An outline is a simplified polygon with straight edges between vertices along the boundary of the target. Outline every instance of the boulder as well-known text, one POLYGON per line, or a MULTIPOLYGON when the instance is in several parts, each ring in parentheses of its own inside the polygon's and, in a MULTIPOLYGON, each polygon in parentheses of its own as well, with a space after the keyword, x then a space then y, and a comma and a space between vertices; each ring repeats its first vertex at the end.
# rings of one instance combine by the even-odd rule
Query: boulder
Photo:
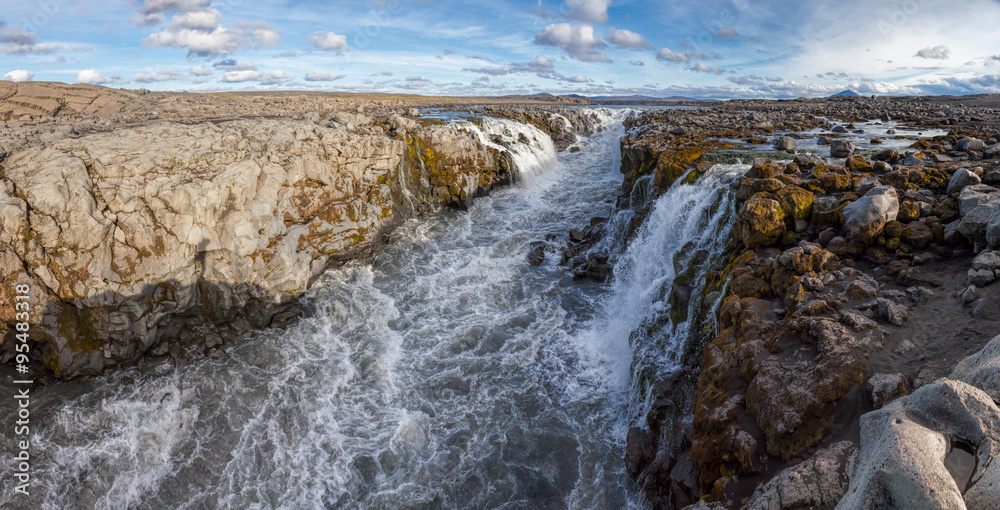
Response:
POLYGON ((827 164, 824 159, 813 153, 801 153, 796 155, 793 161, 801 170, 810 170, 819 165, 827 164))
POLYGON ((958 230, 964 237, 974 244, 979 243, 986 243, 986 234, 987 226, 996 206, 999 202, 994 201, 984 204, 978 205, 962 217, 958 230))
POLYGON ((810 458, 794 466, 787 468, 766 483, 758 486, 748 502, 743 506, 743 510, 779 510, 803 508, 832 507, 845 495, 848 484, 847 471, 850 457, 859 450, 851 441, 842 441, 820 450, 810 458))
POLYGON ((984 151, 987 149, 987 144, 983 140, 976 138, 970 138, 966 137, 959 140, 956 144, 956 149, 963 152, 984 151))
POLYGON ((910 387, 908 379, 902 374, 888 374, 880 373, 872 376, 866 384, 869 389, 875 409, 880 409, 892 401, 909 393, 910 387))
POLYGON ((986 230, 986 240, 989 245, 993 247, 1000 247, 1000 207, 994 207, 987 221, 986 230))
POLYGON ((869 242, 880 234, 886 222, 895 220, 899 209, 899 202, 897 194, 894 188, 890 186, 881 186, 872 189, 858 200, 844 207, 844 221, 849 235, 863 242, 869 242))
POLYGON ((854 154, 856 148, 852 142, 841 140, 834 140, 831 144, 831 157, 838 158, 846 158, 854 154))
POLYGON ((872 156, 872 160, 877 161, 881 161, 890 163, 894 163, 900 159, 898 151, 894 149, 886 149, 879 152, 872 156))
POLYGON ((964 187, 959 194, 958 200, 960 216, 964 216, 973 209, 979 205, 991 202, 1000 199, 1000 192, 994 187, 984 184, 977 184, 964 187))
POLYGON ((967 186, 971 185, 980 184, 981 180, 979 176, 965 168, 960 168, 954 172, 948 183, 946 193, 949 195, 960 191, 967 186))
POLYGON ((925 164, 925 159, 918 157, 914 154, 907 154, 903 159, 901 164, 904 166, 920 166, 925 164))
POLYGON ((974 386, 984 391, 995 401, 1000 401, 1000 334, 989 341, 981 350, 958 363, 949 376, 950 379, 961 381, 974 386))
POLYGON ((784 221, 785 213, 780 203, 772 199, 757 197, 749 200, 742 205, 737 216, 737 230, 740 238, 747 247, 752 247, 772 244, 776 242, 785 231, 785 225, 784 221))
POLYGON ((788 136, 782 136, 776 140, 774 146, 776 150, 783 151, 791 151, 795 150, 796 146, 796 139, 792 137, 788 136))
POLYGON ((1000 410, 989 395, 982 390, 965 382, 949 379, 941 379, 861 417, 861 450, 853 465, 847 492, 837 505, 837 510, 937 508, 941 509, 996 508, 1000 501, 1000 493, 997 489, 1000 478, 1000 465, 997 461, 997 446, 1000 442, 1000 410), (945 465, 946 458, 955 443, 970 444, 979 460, 968 487, 959 487, 945 465))

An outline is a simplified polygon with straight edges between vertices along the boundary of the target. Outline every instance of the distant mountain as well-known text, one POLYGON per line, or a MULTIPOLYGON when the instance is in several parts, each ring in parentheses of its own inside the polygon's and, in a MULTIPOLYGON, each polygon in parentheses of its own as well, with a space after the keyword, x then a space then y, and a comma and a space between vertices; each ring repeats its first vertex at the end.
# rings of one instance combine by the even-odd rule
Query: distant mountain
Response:
POLYGON ((844 96, 853 97, 859 97, 859 94, 856 93, 850 90, 845 90, 843 91, 828 97, 840 97, 844 96))

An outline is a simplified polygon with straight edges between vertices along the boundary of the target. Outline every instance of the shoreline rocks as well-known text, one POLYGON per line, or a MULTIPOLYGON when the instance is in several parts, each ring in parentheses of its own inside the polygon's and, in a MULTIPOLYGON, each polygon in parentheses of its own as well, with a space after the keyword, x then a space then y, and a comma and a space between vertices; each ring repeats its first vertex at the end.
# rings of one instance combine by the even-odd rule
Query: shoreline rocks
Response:
MULTIPOLYGON (((288 118, 186 123, 159 121, 133 128, 94 133, 21 148, 4 159, 0 171, 0 280, 7 289, 17 282, 32 285, 31 306, 40 322, 33 326, 34 349, 46 370, 63 379, 101 374, 105 369, 127 365, 147 355, 176 355, 178 346, 198 345, 212 353, 232 343, 242 331, 287 324, 302 312, 297 300, 330 265, 372 257, 389 239, 389 232, 406 218, 446 207, 467 208, 475 197, 514 180, 516 171, 507 152, 483 145, 475 133, 434 122, 421 122, 396 115, 386 119, 336 110, 299 120, 288 118), (207 343, 206 337, 225 339, 207 343)), ((3 342, 3 359, 11 357, 14 342, 3 342)), ((3 316, 5 329, 15 318, 3 316)))

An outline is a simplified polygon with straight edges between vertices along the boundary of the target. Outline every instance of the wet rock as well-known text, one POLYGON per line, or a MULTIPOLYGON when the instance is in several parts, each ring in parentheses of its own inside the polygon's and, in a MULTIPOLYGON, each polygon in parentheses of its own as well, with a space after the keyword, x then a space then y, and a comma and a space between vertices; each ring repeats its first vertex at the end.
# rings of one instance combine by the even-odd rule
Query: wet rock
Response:
POLYGON ((856 149, 853 143, 842 140, 834 140, 831 144, 831 149, 830 156, 836 158, 846 158, 854 154, 856 149))
POLYGON ((743 506, 743 510, 781 510, 803 508, 832 507, 844 496, 848 486, 847 472, 850 458, 859 450, 851 441, 843 441, 820 450, 807 460, 782 471, 765 484, 758 486, 748 502, 743 506))
POLYGON ((774 146, 776 150, 783 151, 791 151, 795 150, 796 146, 796 139, 789 136, 782 136, 776 140, 774 146))
POLYGON ((981 181, 979 176, 965 168, 960 168, 954 172, 948 183, 946 193, 949 195, 960 191, 967 186, 978 184, 980 184, 981 181))
POLYGON ((843 126, 839 125, 834 127, 831 131, 831 132, 839 134, 843 134, 848 133, 848 129, 843 126))
POLYGON ((529 264, 533 266, 539 266, 544 262, 545 258, 546 243, 542 242, 532 242, 529 246, 529 250, 526 259, 529 264))
POLYGON ((894 188, 890 186, 881 186, 871 190, 858 200, 850 204, 843 209, 845 226, 850 236, 863 242, 869 242, 880 234, 886 222, 895 220, 899 209, 898 197, 894 188))

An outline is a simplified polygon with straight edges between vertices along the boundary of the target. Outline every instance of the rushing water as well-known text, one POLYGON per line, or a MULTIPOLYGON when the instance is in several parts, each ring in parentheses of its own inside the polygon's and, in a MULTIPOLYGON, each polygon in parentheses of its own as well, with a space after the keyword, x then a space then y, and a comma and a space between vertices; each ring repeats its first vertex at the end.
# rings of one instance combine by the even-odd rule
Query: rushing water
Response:
MULTIPOLYGON (((603 111, 606 130, 580 141, 581 151, 556 155, 549 139, 536 129, 508 121, 484 119, 480 135, 486 143, 498 134, 512 143, 519 182, 478 201, 468 212, 451 211, 406 223, 393 233, 393 241, 372 265, 352 264, 324 275, 306 298, 313 313, 287 329, 260 332, 230 349, 228 359, 196 359, 176 369, 164 362, 144 374, 132 369, 105 379, 42 388, 34 393, 32 496, 24 500, 12 495, 11 465, 0 465, 0 505, 4 508, 88 509, 92 508, 189 509, 214 508, 638 508, 646 505, 623 470, 624 439, 628 424, 643 412, 632 389, 630 332, 654 311, 674 275, 670 256, 689 240, 703 238, 723 220, 709 212, 735 168, 717 167, 698 185, 678 186, 659 199, 635 243, 615 256, 620 262, 613 285, 574 283, 552 250, 543 265, 531 268, 524 259, 529 244, 555 233, 563 243, 568 230, 610 213, 620 182, 618 148, 623 112, 603 111)), ((458 122, 456 129, 481 130, 471 124, 458 122)), ((5 400, 0 407, 7 416, 14 407, 5 400)))

